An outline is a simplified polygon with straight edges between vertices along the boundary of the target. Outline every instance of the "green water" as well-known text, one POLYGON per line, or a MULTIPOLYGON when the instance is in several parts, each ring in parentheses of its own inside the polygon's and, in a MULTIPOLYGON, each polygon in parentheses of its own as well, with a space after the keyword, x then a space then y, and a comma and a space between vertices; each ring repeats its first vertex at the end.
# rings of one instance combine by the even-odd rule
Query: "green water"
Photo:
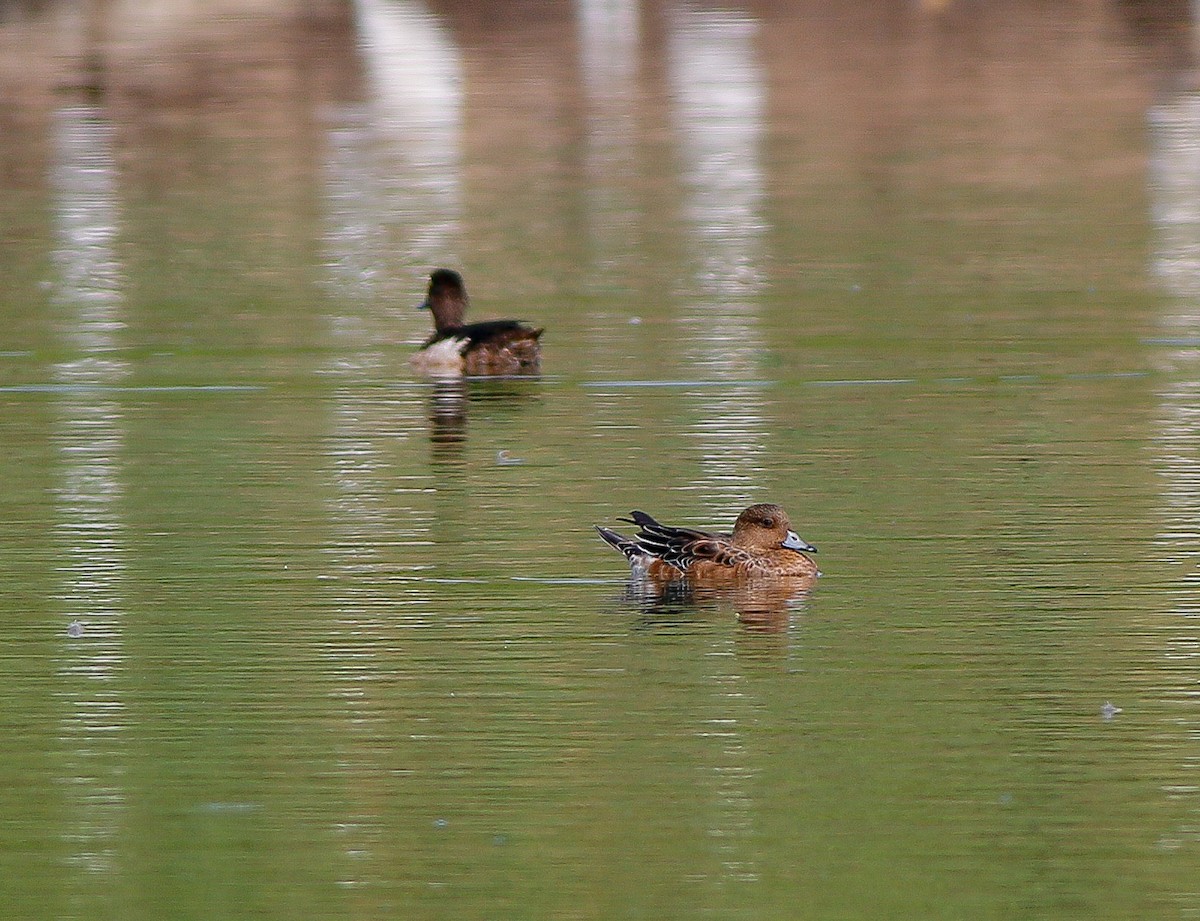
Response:
POLYGON ((761 4, 717 10, 681 5, 323 2, 295 9, 282 0, 198 17, 164 4, 153 21, 71 4, 13 4, 0 11, 0 506, 3 510, 0 673, 0 917, 25 918, 864 918, 1179 919, 1200 915, 1198 762, 1200 439, 1200 223, 1188 210, 1200 187, 1183 23, 1150 4, 1079 8, 761 4), (825 571, 811 595, 758 598, 647 599, 627 590, 624 562, 592 530, 640 507, 669 522, 722 529, 751 501, 781 502, 825 571), (412 375, 407 358, 429 330, 418 304, 430 268, 462 268, 479 318, 515 315, 547 328, 542 379, 435 383, 412 375))

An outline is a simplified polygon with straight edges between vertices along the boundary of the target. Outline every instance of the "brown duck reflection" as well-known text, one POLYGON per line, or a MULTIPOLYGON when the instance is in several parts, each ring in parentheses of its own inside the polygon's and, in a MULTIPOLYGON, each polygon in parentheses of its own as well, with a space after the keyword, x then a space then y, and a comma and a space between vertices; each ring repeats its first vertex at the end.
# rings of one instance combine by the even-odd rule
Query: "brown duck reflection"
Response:
POLYGON ((787 630, 793 614, 803 610, 814 585, 814 579, 779 577, 761 577, 724 585, 698 584, 686 579, 668 582, 635 576, 631 578, 622 599, 638 609, 643 625, 654 626, 676 624, 694 620, 697 615, 732 608, 740 624, 753 632, 780 633, 787 630))
POLYGON ((435 463, 455 465, 461 461, 467 438, 468 419, 471 414, 482 414, 488 418, 497 418, 520 412, 541 397, 536 378, 504 378, 476 379, 456 377, 431 379, 427 407, 427 412, 432 459, 435 463))

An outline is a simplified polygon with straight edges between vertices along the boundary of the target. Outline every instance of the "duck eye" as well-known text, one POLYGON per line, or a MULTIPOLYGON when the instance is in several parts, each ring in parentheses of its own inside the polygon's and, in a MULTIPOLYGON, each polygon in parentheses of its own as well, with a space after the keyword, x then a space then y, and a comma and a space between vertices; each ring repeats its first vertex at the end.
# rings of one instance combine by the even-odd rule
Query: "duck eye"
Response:
POLYGON ((775 523, 774 519, 770 517, 767 517, 762 520, 762 526, 768 529, 772 529, 775 527, 775 523))

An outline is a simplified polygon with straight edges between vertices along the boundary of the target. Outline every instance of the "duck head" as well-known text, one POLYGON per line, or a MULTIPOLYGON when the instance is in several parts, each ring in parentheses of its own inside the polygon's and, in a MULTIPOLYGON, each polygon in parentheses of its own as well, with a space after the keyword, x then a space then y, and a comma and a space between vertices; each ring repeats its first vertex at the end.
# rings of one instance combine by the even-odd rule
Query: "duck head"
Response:
POLYGON ((420 309, 429 309, 433 316, 435 327, 438 331, 462 326, 469 302, 462 276, 457 271, 442 268, 432 271, 426 298, 419 306, 420 309))
POLYGON ((816 548, 802 539, 791 527, 787 514, 780 505, 763 503, 750 506, 741 513, 735 523, 731 542, 736 546, 762 550, 783 548, 800 552, 816 552, 816 548))

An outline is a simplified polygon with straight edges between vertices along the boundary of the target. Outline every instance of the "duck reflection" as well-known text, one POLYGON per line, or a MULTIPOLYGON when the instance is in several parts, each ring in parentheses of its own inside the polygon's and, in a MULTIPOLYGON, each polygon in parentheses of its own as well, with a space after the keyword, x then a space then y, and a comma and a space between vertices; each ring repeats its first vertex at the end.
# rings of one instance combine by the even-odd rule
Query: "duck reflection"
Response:
POLYGON ((755 686, 745 680, 750 671, 791 671, 794 612, 803 611, 808 588, 798 580, 763 579, 726 586, 697 586, 682 580, 666 583, 634 578, 625 589, 624 602, 638 611, 635 630, 640 633, 666 633, 724 616, 732 606, 743 629, 737 630, 715 629, 704 632, 701 655, 694 664, 702 670, 705 693, 692 701, 695 709, 690 715, 703 757, 696 762, 696 776, 708 804, 704 826, 706 839, 720 868, 715 877, 724 885, 758 882, 762 836, 755 820, 762 810, 756 794, 761 787, 753 727, 761 702, 755 686))
POLYGON ((812 588, 812 580, 774 577, 750 580, 732 585, 698 585, 686 580, 665 583, 652 579, 632 577, 621 596, 621 602, 637 611, 639 625, 648 628, 676 626, 712 616, 733 609, 740 626, 751 632, 784 634, 789 630, 794 615, 804 611, 812 588))
POLYGON ((467 383, 461 379, 448 378, 436 380, 433 384, 428 403, 429 437, 434 461, 443 461, 460 458, 466 439, 467 407, 467 383))
MULTIPOLYGON (((488 418, 499 418, 517 413, 540 399, 540 389, 536 385, 536 379, 508 378, 488 378, 474 379, 455 376, 431 379, 426 405, 432 461, 441 466, 460 466, 467 441, 467 424, 471 413, 481 413, 488 418)), ((496 461, 502 465, 514 463, 516 459, 506 456, 496 461)))

